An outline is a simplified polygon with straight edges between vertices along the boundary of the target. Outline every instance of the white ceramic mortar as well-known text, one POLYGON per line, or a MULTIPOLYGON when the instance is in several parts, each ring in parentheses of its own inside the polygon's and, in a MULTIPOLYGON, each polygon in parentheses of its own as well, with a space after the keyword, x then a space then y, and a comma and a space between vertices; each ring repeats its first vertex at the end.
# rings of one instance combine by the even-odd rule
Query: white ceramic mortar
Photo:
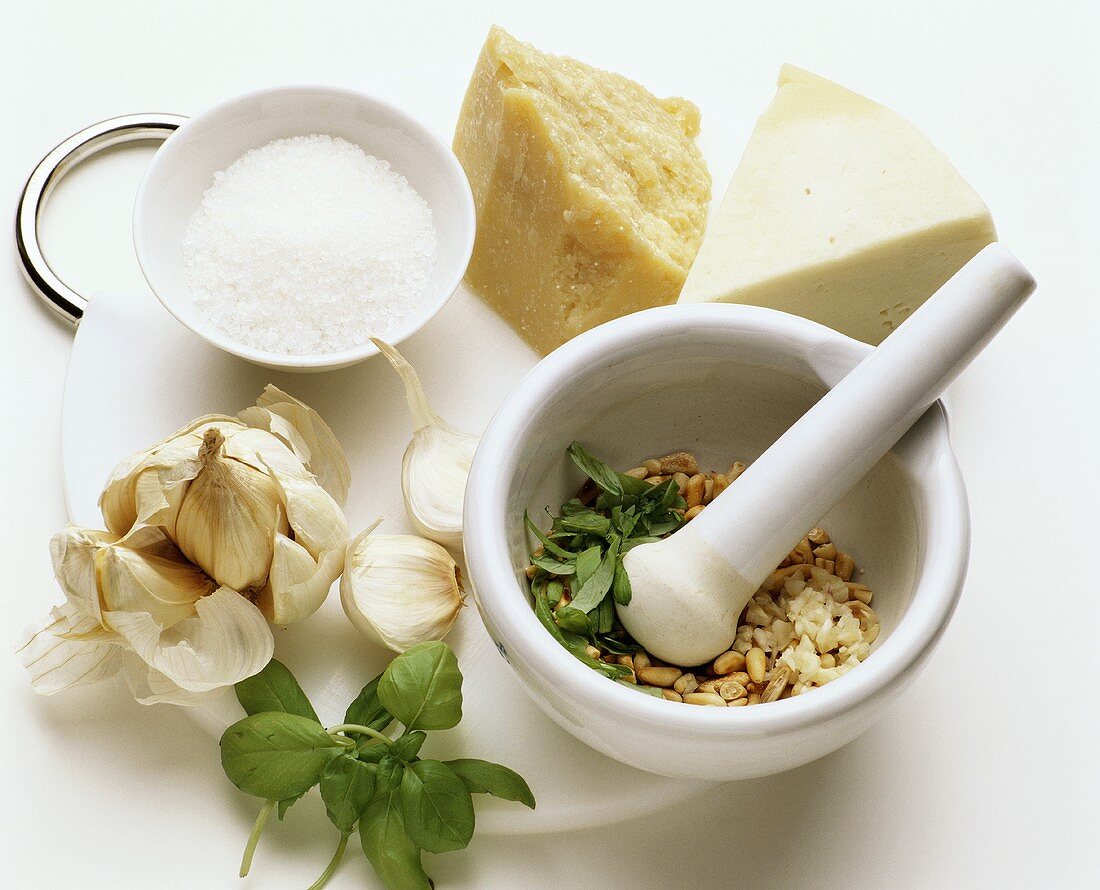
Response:
POLYGON ((883 629, 867 662, 832 683, 796 698, 740 709, 705 708, 656 699, 607 680, 576 660, 545 631, 532 611, 524 573, 529 545, 522 526, 524 509, 546 526, 545 507, 555 511, 584 481, 564 452, 574 438, 612 465, 623 467, 678 449, 692 450, 706 468, 723 469, 735 459, 752 461, 872 349, 815 323, 759 307, 706 304, 657 308, 602 325, 566 344, 533 369, 504 403, 486 431, 472 469, 465 507, 465 551, 475 599, 489 632, 534 701, 563 728, 601 752, 636 767, 669 776, 721 779, 751 778, 796 767, 835 750, 867 729, 885 704, 906 687, 929 656, 954 610, 966 571, 969 527, 965 490, 950 447, 945 413, 938 402, 821 522, 864 571, 883 629))

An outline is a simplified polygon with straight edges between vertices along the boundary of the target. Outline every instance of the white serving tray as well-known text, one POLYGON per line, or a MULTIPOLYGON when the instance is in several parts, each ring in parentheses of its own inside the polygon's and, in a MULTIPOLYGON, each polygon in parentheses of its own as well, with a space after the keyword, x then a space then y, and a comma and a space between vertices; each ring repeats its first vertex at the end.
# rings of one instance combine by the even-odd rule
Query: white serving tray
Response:
MULTIPOLYGON (((109 472, 120 459, 167 436, 193 418, 207 413, 234 413, 251 404, 268 381, 315 407, 335 431, 347 453, 353 477, 346 513, 354 535, 381 514, 385 533, 413 532, 401 501, 400 460, 412 430, 402 390, 388 363, 379 355, 346 370, 320 374, 288 374, 268 371, 216 350, 180 326, 148 292, 94 296, 76 334, 63 401, 62 439, 66 498, 72 521, 102 528, 96 501, 109 472)), ((519 771, 529 781, 539 805, 533 813, 484 796, 478 800, 478 827, 485 833, 514 834, 539 833, 611 823, 657 811, 714 787, 709 783, 669 779, 634 770, 589 749, 550 721, 525 695, 485 631, 471 600, 447 640, 456 650, 464 677, 464 720, 455 730, 432 735, 427 752, 438 757, 474 756, 499 761, 519 771)), ((502 399, 538 357, 476 297, 461 288, 441 314, 400 348, 421 374, 433 407, 446 419, 475 434, 481 431, 502 399)), ((393 654, 364 641, 345 619, 335 587, 320 612, 293 628, 276 631, 276 656, 293 670, 327 724, 336 724, 362 685, 383 668, 393 654)), ((214 707, 186 710, 214 737, 244 713, 228 693, 214 707)), ((135 710, 135 729, 151 715, 135 710)))

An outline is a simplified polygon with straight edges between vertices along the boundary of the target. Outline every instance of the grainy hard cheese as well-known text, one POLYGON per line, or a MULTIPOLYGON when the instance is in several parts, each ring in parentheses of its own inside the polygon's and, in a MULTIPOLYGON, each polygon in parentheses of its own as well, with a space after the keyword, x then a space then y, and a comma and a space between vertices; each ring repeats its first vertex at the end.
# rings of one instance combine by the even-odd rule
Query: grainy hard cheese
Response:
POLYGON ((806 71, 784 65, 775 98, 758 122, 680 296, 680 302, 719 301, 760 305, 804 316, 864 341, 877 344, 984 246, 997 239, 994 225, 985 204, 946 159, 913 125, 883 106, 806 71))
POLYGON ((703 236, 711 180, 694 140, 700 126, 697 107, 682 99, 658 99, 632 80, 568 59, 545 54, 494 27, 489 33, 464 100, 453 146, 469 177, 477 209, 477 239, 466 279, 535 349, 546 353, 587 328, 627 313, 676 300, 703 236))

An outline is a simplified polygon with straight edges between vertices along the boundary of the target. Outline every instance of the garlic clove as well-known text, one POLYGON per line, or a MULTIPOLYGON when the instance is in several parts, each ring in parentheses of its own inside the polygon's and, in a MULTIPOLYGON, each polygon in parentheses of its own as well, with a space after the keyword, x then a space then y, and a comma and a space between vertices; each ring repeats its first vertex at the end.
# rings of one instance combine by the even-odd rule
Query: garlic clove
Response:
POLYGON ((143 529, 117 543, 98 547, 94 557, 100 597, 104 612, 102 623, 111 628, 106 612, 145 612, 164 628, 168 628, 195 613, 195 602, 213 592, 216 586, 200 569, 185 559, 183 555, 159 530, 143 529))
POLYGON ((203 467, 189 485, 180 507, 175 526, 175 539, 183 554, 221 584, 243 592, 262 587, 266 582, 273 553, 273 534, 289 532, 289 526, 278 487, 268 474, 224 454, 225 436, 213 426, 205 431, 198 458, 203 467))
POLYGON ((281 625, 291 624, 313 613, 324 601, 332 584, 340 575, 343 569, 349 533, 345 517, 333 498, 322 488, 298 474, 285 475, 273 466, 268 466, 270 477, 280 491, 293 535, 293 541, 281 534, 275 536, 271 576, 258 600, 263 610, 274 623, 281 625))
POLYGON ((430 408, 418 375, 409 362, 393 347, 381 340, 371 339, 397 372, 405 386, 406 396, 413 422, 413 437, 403 456, 402 467, 402 488, 407 512, 419 534, 444 546, 459 547, 462 541, 462 519, 465 491, 473 456, 480 438, 458 430, 443 420, 430 408))
POLYGON ((444 424, 425 427, 417 431, 405 452, 402 463, 402 488, 408 515, 419 533, 429 539, 448 547, 460 547, 462 542, 464 496, 473 457, 479 443, 478 438, 451 428, 444 424))
POLYGON ((273 656, 274 642, 270 627, 258 608, 237 592, 223 586, 195 602, 194 614, 164 629, 149 612, 104 612, 105 621, 120 634, 142 661, 184 690, 201 692, 233 684, 260 671, 273 656))
POLYGON ((273 385, 268 384, 254 406, 239 412, 238 417, 249 426, 268 431, 284 442, 316 478, 318 482, 342 507, 345 503, 351 479, 350 470, 344 452, 332 431, 316 411, 273 385))
POLYGON ((184 474, 184 479, 173 478, 169 482, 176 483, 193 477, 198 470, 198 465, 193 462, 202 440, 202 431, 213 426, 225 434, 235 428, 243 428, 243 424, 234 418, 222 415, 207 415, 197 419, 150 448, 134 454, 122 461, 111 473, 99 500, 100 509, 108 529, 120 537, 130 531, 139 519, 139 512, 151 513, 151 507, 146 503, 144 510, 136 488, 140 479, 156 481, 160 470, 175 469, 179 463, 190 461, 193 465, 184 474))
POLYGON ((349 545, 340 587, 342 604, 349 619, 367 638, 397 652, 402 652, 420 642, 442 639, 450 630, 465 602, 456 562, 438 543, 410 535, 372 535, 376 523, 349 545))

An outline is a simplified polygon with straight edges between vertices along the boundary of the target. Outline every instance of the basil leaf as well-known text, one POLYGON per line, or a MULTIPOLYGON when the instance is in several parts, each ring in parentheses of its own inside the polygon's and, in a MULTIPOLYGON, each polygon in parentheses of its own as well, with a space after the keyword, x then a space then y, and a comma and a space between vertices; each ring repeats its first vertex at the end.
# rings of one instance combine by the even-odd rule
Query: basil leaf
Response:
POLYGON ((555 621, 549 605, 544 595, 536 595, 534 602, 536 616, 555 640, 583 663, 605 675, 614 679, 628 675, 631 671, 624 666, 608 664, 590 656, 584 651, 585 642, 583 638, 577 638, 571 642, 555 621))
POLYGON ((528 785, 524 779, 512 770, 502 765, 478 759, 460 759, 445 762, 448 767, 461 779, 471 793, 487 793, 498 798, 519 802, 532 809, 537 805, 528 785))
POLYGON ((627 643, 612 636, 608 635, 601 635, 598 642, 601 647, 611 653, 622 655, 632 654, 638 651, 642 648, 639 644, 633 643, 627 643))
POLYGON ((546 535, 535 525, 526 512, 524 513, 524 521, 527 527, 542 544, 547 552, 564 560, 569 560, 573 559, 574 555, 557 544, 546 535))
POLYGON ((561 517, 557 524, 563 531, 579 534, 589 534, 603 537, 607 535, 611 527, 611 522, 607 517, 594 512, 590 512, 569 517, 561 517))
POLYGON ((663 698, 663 692, 660 688, 645 686, 641 686, 618 678, 616 682, 638 692, 658 698, 663 698))
POLYGON ((463 781, 448 767, 440 761, 424 760, 410 765, 405 769, 401 784, 401 803, 406 831, 413 842, 423 849, 436 854, 465 848, 471 839, 475 824, 475 817, 470 793, 463 781))
POLYGON ((554 613, 554 619, 562 629, 581 635, 587 635, 589 630, 587 614, 569 606, 563 606, 554 613))
POLYGON ((436 640, 415 645, 395 658, 385 670, 378 686, 378 695, 385 708, 408 728, 432 730, 453 728, 460 720, 462 699, 461 689, 462 679, 454 652, 445 644, 436 640))
POLYGON ((576 570, 575 563, 561 561, 549 556, 544 555, 540 556, 532 556, 531 563, 553 575, 561 576, 574 574, 576 570))
MULTIPOLYGON (((574 595, 570 603, 571 607, 586 612, 592 611, 610 590, 612 584, 619 553, 619 544, 616 540, 609 548, 596 569, 586 581, 582 582, 580 589, 574 595)), ((578 581, 580 578, 580 564, 578 559, 578 581)))
POLYGON ((605 595, 597 607, 589 615, 589 625, 591 634, 607 633, 611 631, 615 616, 613 598, 605 595))
POLYGON ((269 800, 281 800, 302 794, 317 783, 329 759, 340 750, 340 744, 315 721, 293 714, 270 712, 247 717, 229 727, 220 740, 222 766, 230 781, 244 792, 269 800))
POLYGON ((412 731, 405 734, 399 738, 394 743, 394 755, 401 760, 408 762, 413 760, 418 754, 426 739, 426 734, 421 731, 412 731))
POLYGON ((376 766, 365 763, 348 754, 340 754, 329 761, 321 775, 319 789, 330 819, 341 832, 349 833, 374 795, 376 766))
MULTIPOLYGON (((649 534, 649 538, 657 540, 678 529, 683 522, 677 518, 670 518, 662 521, 650 523, 648 527, 649 534)), ((670 515, 675 517, 675 514, 670 515)))
POLYGON ((400 785, 405 766, 392 753, 386 753, 380 758, 375 776, 376 781, 375 796, 381 796, 395 790, 400 785))
POLYGON ((272 659, 259 673, 236 683, 234 689, 236 696, 242 707, 248 715, 270 712, 282 712, 297 715, 319 723, 318 717, 304 692, 290 671, 279 661, 272 659))
POLYGON ((279 820, 282 821, 286 812, 290 807, 304 796, 304 792, 292 797, 285 798, 279 801, 277 811, 279 820))
POLYGON ((583 551, 577 556, 576 565, 576 577, 573 583, 575 591, 579 592, 599 568, 603 550, 598 546, 594 546, 583 551))
POLYGON ((632 595, 632 590, 629 578, 620 556, 616 561, 612 584, 612 593, 615 603, 625 606, 630 602, 632 595))
POLYGON ((364 853, 387 890, 430 890, 432 883, 422 868, 420 850, 407 835, 397 793, 392 792, 368 804, 360 819, 359 835, 364 853))
POLYGON ((389 745, 368 738, 364 738, 357 749, 356 756, 365 763, 379 763, 383 757, 390 753, 390 749, 389 745))
MULTIPOLYGON (((382 733, 392 722, 393 718, 380 701, 377 690, 382 675, 380 674, 364 686, 355 699, 348 707, 343 722, 347 724, 365 725, 382 733)), ((365 734, 357 734, 361 736, 359 745, 370 744, 374 740, 365 734)), ((353 731, 349 731, 347 735, 357 735, 353 731)))
POLYGON ((586 451, 578 442, 574 441, 568 448, 567 452, 574 464, 602 490, 615 496, 622 497, 625 493, 623 483, 619 474, 586 451))

